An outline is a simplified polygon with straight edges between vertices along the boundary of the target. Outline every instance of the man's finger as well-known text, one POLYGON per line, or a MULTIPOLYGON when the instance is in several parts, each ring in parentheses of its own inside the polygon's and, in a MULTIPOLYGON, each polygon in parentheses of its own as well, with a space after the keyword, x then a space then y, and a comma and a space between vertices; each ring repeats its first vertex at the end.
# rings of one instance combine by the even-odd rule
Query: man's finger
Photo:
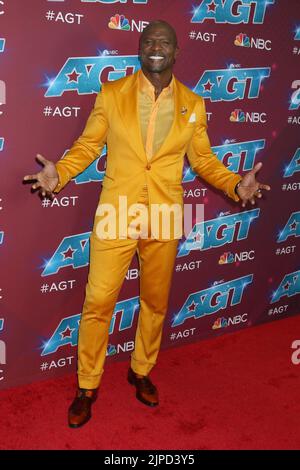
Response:
POLYGON ((253 168, 251 172, 254 174, 255 174, 261 169, 263 164, 261 163, 263 162, 258 162, 253 168))
POLYGON ((41 183, 38 182, 36 183, 33 185, 32 184, 32 189, 35 189, 33 190, 40 188, 41 187, 41 183))
POLYGON ((41 155, 39 154, 36 155, 36 156, 39 161, 43 164, 45 165, 48 161, 48 160, 41 155))
POLYGON ((260 189, 269 190, 267 191, 271 190, 271 187, 268 185, 262 184, 259 184, 259 189, 260 189))
POLYGON ((37 180, 37 174, 33 174, 35 175, 25 175, 23 179, 25 181, 33 180, 37 180))

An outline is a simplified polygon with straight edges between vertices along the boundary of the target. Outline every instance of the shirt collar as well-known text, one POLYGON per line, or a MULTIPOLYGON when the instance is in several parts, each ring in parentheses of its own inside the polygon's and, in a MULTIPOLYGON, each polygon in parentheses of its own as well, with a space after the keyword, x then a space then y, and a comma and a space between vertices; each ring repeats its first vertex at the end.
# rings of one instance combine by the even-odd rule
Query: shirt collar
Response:
MULTIPOLYGON (((155 93, 155 89, 153 85, 144 74, 141 69, 140 71, 139 69, 138 81, 139 85, 139 89, 142 93, 146 93, 148 95, 152 97, 150 98, 154 97, 155 93)), ((162 93, 166 94, 173 93, 174 81, 174 75, 172 75, 172 77, 171 81, 168 86, 163 89, 162 93)))

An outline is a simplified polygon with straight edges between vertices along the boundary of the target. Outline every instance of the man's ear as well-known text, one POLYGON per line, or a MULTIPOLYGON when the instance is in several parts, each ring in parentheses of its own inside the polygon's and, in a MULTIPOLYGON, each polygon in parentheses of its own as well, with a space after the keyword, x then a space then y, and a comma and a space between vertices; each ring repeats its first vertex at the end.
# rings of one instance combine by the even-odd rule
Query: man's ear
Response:
POLYGON ((179 48, 180 47, 176 46, 175 54, 174 55, 175 59, 177 59, 179 52, 179 48))

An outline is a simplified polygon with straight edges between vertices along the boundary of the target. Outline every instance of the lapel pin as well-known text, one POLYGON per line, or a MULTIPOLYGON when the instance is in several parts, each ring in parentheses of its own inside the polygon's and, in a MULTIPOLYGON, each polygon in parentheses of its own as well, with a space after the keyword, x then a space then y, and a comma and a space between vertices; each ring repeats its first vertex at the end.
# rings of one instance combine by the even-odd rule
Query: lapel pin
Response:
POLYGON ((181 114, 183 115, 187 113, 187 108, 186 107, 182 107, 181 110, 181 114))

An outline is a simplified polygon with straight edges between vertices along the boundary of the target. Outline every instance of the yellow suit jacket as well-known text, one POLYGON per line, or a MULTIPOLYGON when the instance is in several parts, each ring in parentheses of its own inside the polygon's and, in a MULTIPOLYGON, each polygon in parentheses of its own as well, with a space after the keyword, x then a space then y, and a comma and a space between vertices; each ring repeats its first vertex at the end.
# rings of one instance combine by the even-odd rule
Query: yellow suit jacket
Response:
MULTIPOLYGON (((173 125, 163 144, 148 163, 142 140, 139 119, 138 94, 138 78, 137 73, 125 78, 103 84, 82 134, 75 142, 65 157, 57 162, 56 166, 59 176, 59 183, 54 191, 59 192, 69 181, 87 168, 99 155, 106 142, 108 151, 106 169, 99 201, 99 205, 108 203, 114 206, 117 218, 119 214, 119 195, 126 196, 128 206, 138 202, 143 186, 147 184, 150 204, 178 204, 183 207, 182 173, 185 153, 187 155, 192 169, 202 178, 213 186, 221 190, 237 202, 239 199, 233 190, 242 177, 229 171, 212 152, 206 130, 207 126, 204 99, 194 93, 176 79, 174 79, 174 95, 175 105, 173 125)), ((180 238, 172 229, 167 239, 180 238)), ((160 240, 165 239, 160 230, 153 238, 160 240)), ((94 231, 100 216, 96 213, 94 231)), ((111 238, 119 238, 118 227, 116 235, 111 238)))

